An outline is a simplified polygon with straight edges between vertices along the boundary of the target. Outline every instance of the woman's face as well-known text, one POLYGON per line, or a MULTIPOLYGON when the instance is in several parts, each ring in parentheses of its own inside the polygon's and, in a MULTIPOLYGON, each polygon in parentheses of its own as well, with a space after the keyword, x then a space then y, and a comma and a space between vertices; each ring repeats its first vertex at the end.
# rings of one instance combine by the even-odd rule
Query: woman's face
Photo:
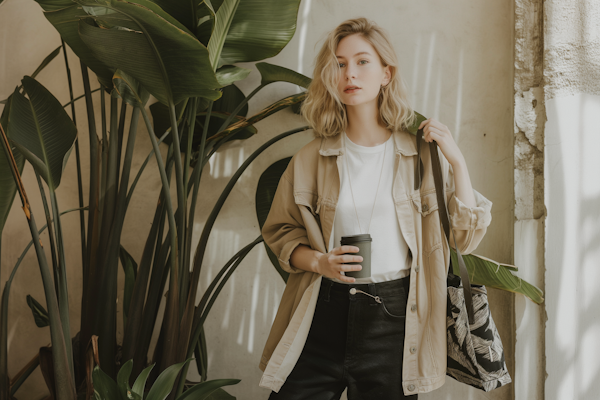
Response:
POLYGON ((354 34, 344 38, 339 42, 336 53, 340 69, 338 84, 338 93, 343 103, 348 106, 356 106, 373 102, 375 104, 381 87, 389 83, 391 76, 390 67, 382 65, 379 55, 372 45, 359 34, 354 34))

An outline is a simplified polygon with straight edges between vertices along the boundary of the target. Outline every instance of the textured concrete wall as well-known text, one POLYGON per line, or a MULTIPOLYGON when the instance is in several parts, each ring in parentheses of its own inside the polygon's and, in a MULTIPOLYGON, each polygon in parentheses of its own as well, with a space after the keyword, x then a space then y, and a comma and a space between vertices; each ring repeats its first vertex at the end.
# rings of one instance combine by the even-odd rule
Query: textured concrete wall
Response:
MULTIPOLYGON (((302 0, 297 33, 287 48, 271 62, 311 75, 318 42, 327 31, 346 18, 360 16, 370 17, 390 31, 415 108, 427 116, 434 116, 450 127, 466 157, 474 187, 493 201, 493 223, 477 252, 503 262, 513 262, 513 92, 513 4, 511 0, 485 2, 432 0, 425 2, 378 0, 366 7, 363 1, 302 0)), ((282 281, 270 264, 262 247, 257 247, 246 258, 224 289, 207 320, 207 337, 209 353, 209 378, 241 378, 242 382, 230 390, 241 399, 267 398, 268 393, 257 386, 260 375, 257 365, 284 286, 282 281)), ((312 138, 309 132, 278 143, 257 159, 241 178, 222 211, 211 236, 200 286, 201 293, 229 257, 259 234, 254 212, 254 194, 259 175, 275 161, 291 155, 312 138)), ((60 43, 58 35, 45 19, 34 1, 5 0, 0 13, 0 35, 1 39, 0 98, 6 97, 24 74, 31 73, 45 56, 60 43)), ((201 193, 194 236, 197 240, 211 207, 230 177, 247 156, 271 136, 303 124, 301 118, 286 110, 258 124, 259 135, 241 143, 231 143, 212 160, 203 180, 206 190, 201 193)), ((49 340, 47 329, 36 329, 24 300, 25 294, 34 293, 44 302, 34 254, 29 254, 13 285, 9 318, 9 368, 12 375, 49 340)), ((139 260, 146 235, 160 185, 153 162, 146 172, 127 216, 124 246, 139 260)), ((490 290, 492 311, 503 338, 510 369, 514 376, 514 332, 513 295, 490 290)), ((3 236, 2 275, 3 281, 30 236, 16 204, 3 236)), ((420 399, 512 399, 513 385, 487 394, 449 380, 443 388, 420 399)), ((68 250, 71 298, 78 299, 79 262, 77 217, 73 215, 64 218, 65 229, 72 238, 68 250)), ((39 78, 62 102, 69 101, 62 59, 56 59, 39 78)), ((291 85, 277 83, 259 93, 250 104, 250 114, 298 90, 291 85)), ((65 182, 58 192, 61 209, 75 207, 76 192, 73 155, 67 167, 65 182)), ((38 398, 45 392, 40 373, 35 378, 18 393, 20 398, 38 398)), ((24 178, 39 221, 42 214, 32 170, 28 166, 24 178)), ((150 145, 143 127, 138 136, 139 149, 134 162, 134 170, 148 153, 150 145)), ((80 102, 77 109, 80 120, 80 138, 83 149, 87 146, 84 104, 80 102)), ((249 80, 239 87, 248 94, 261 81, 257 71, 253 71, 249 80)), ((75 73, 76 94, 82 93, 79 74, 75 73)), ((79 306, 74 301, 70 307, 77 316, 79 306)))
POLYGON ((546 330, 546 368, 548 376, 545 384, 546 398, 551 399, 597 399, 600 391, 600 345, 600 312, 598 306, 600 287, 598 263, 600 255, 600 185, 598 177, 600 162, 597 151, 600 143, 600 3, 593 0, 568 1, 546 0, 544 6, 545 17, 544 42, 544 73, 547 121, 545 134, 546 144, 545 176, 546 188, 545 201, 547 209, 546 232, 546 308, 548 315, 546 330))
MULTIPOLYGON (((520 269, 519 276, 543 289, 544 265, 544 222, 545 218, 544 195, 544 137, 545 107, 543 81, 543 51, 544 47, 543 24, 543 0, 515 0, 515 7, 514 143, 514 181, 515 215, 514 253, 515 263, 520 269)), ((544 308, 533 303, 520 294, 515 299, 516 342, 515 347, 515 399, 540 400, 544 399, 544 308)))

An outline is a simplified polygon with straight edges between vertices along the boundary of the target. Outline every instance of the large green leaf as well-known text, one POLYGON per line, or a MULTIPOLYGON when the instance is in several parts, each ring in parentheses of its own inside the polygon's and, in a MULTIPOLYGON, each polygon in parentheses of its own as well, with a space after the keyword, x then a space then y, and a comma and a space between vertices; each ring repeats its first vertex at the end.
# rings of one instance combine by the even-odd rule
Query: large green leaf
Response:
MULTIPOLYGON (((257 187, 255 199, 256 214, 259 224, 261 230, 268 216, 277 188, 279 182, 292 157, 288 157, 274 163, 270 166, 261 174, 257 187)), ((277 257, 268 246, 265 241, 264 245, 270 260, 277 271, 286 283, 290 274, 282 269, 277 257)))
MULTIPOLYGON (((222 94, 221 98, 214 102, 212 110, 217 112, 230 113, 234 112, 238 105, 243 102, 246 96, 244 94, 236 85, 229 85, 222 89, 223 94, 222 94)), ((248 106, 247 104, 239 110, 237 114, 239 116, 246 117, 248 112, 248 106)))
POLYGON ((78 31, 79 20, 87 15, 81 7, 70 0, 36 0, 44 10, 44 14, 48 20, 57 30, 61 36, 73 51, 96 75, 99 81, 104 87, 108 88, 112 87, 111 79, 114 71, 93 55, 91 51, 80 38, 78 31))
MULTIPOLYGON (((529 298, 534 302, 538 304, 542 303, 544 299, 542 290, 518 277, 512 272, 516 270, 516 267, 502 264, 487 258, 477 255, 472 254, 468 255, 462 255, 467 268, 471 284, 480 285, 522 294, 529 298)), ((453 274, 460 276, 455 250, 451 248, 451 254, 453 261, 453 274)))
POLYGON ((166 12, 191 31, 195 30, 197 23, 195 19, 196 12, 196 4, 200 2, 200 0, 196 1, 184 0, 150 0, 154 3, 158 5, 166 12))
POLYGON ((122 365, 117 375, 117 379, 116 381, 122 400, 129 400, 128 394, 131 390, 129 383, 129 377, 130 377, 133 365, 133 360, 129 360, 124 364, 122 365))
POLYGON ((153 364, 143 370, 137 378, 132 388, 132 392, 142 397, 143 397, 147 378, 154 366, 154 364, 153 364))
POLYGON ((416 117, 414 122, 409 128, 408 126, 408 131, 414 135, 416 135, 418 131, 418 128, 422 121, 426 120, 427 118, 421 114, 415 111, 415 115, 416 117))
POLYGON ((214 26, 208 46, 210 61, 215 71, 219 65, 219 60, 230 28, 241 0, 224 0, 221 6, 214 16, 215 20, 214 26))
POLYGON ((114 93, 120 97, 126 102, 134 107, 144 107, 149 98, 149 93, 145 90, 140 90, 139 84, 133 77, 121 70, 117 70, 113 76, 112 80, 114 84, 114 93))
POLYGON ((310 85, 312 79, 304 75, 284 67, 264 62, 255 64, 261 75, 261 85, 265 86, 271 83, 278 82, 288 82, 306 88, 310 85))
POLYGON ((118 400, 122 398, 117 385, 112 379, 101 370, 99 366, 96 366, 93 371, 92 376, 94 391, 94 395, 96 400, 118 400))
POLYGON ((180 371, 191 359, 184 361, 184 362, 172 365, 164 370, 159 376, 153 385, 148 394, 147 400, 165 400, 168 395, 172 391, 174 383, 180 371))
MULTIPOLYGON (((220 379, 216 380, 205 381, 195 385, 189 389, 177 398, 177 400, 208 400, 212 394, 219 389, 224 386, 235 385, 241 381, 238 379, 220 379)), ((225 392, 229 399, 234 398, 233 396, 229 395, 225 392)))
POLYGON ((185 27, 155 4, 147 0, 138 0, 134 3, 116 0, 79 0, 80 4, 86 6, 86 10, 98 8, 111 11, 103 15, 98 15, 79 21, 79 35, 96 57, 114 69, 120 69, 137 80, 155 97, 164 104, 177 103, 188 97, 204 97, 214 100, 220 96, 220 92, 216 89, 220 87, 210 64, 208 50, 185 27))
POLYGON ((29 99, 19 92, 15 91, 11 102, 9 132, 10 139, 53 191, 60 185, 63 170, 77 135, 76 127, 56 98, 44 87, 34 79, 26 76, 22 81, 23 88, 29 99))
MULTIPOLYGON (((16 194, 17 186, 12 175, 8 158, 4 150, 0 148, 0 235, 1 235, 16 194)), ((0 123, 8 136, 8 123, 12 94, 7 100, 0 118, 0 123)), ((21 173, 24 167, 25 159, 22 155, 16 148, 11 148, 19 171, 21 173)))
POLYGON ((247 69, 231 65, 227 65, 220 67, 216 74, 217 79, 222 86, 230 85, 237 81, 245 79, 249 75, 251 71, 247 69))
POLYGON ((284 48, 295 33, 297 16, 300 0, 241 0, 228 32, 226 40, 220 58, 220 65, 261 60, 275 56, 284 48))

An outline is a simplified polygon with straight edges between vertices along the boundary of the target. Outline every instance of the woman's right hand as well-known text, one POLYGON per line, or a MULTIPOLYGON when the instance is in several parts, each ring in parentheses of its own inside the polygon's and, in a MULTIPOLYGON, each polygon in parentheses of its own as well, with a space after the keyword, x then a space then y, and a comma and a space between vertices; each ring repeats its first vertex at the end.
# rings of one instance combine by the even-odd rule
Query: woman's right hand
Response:
POLYGON ((355 253, 359 251, 359 248, 355 246, 342 246, 333 249, 328 253, 319 255, 318 264, 318 273, 328 278, 337 279, 344 282, 351 283, 355 282, 355 278, 343 275, 341 272, 354 271, 360 271, 363 267, 360 265, 350 265, 346 263, 355 262, 362 262, 363 258, 357 255, 345 254, 348 253, 355 253))

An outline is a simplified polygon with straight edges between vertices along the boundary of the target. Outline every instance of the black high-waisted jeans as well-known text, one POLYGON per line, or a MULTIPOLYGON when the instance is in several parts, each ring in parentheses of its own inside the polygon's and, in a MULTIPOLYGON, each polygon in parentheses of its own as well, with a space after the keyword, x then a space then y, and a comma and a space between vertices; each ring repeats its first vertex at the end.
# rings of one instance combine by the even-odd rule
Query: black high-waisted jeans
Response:
POLYGON ((303 350, 295 366, 278 393, 272 392, 268 400, 337 400, 347 386, 348 400, 382 400, 417 399, 417 395, 404 396, 402 386, 402 365, 404 344, 406 305, 409 287, 409 276, 401 279, 373 284, 342 284, 323 278, 311 327, 303 350))

